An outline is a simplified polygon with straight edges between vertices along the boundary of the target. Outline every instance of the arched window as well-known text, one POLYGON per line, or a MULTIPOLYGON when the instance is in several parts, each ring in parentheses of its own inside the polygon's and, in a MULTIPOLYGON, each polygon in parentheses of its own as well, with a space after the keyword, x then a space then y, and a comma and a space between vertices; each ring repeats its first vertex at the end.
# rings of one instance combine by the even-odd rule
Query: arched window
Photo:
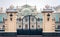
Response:
POLYGON ((28 8, 23 8, 25 9, 22 9, 23 14, 21 15, 30 15, 32 11, 32 10, 28 8))

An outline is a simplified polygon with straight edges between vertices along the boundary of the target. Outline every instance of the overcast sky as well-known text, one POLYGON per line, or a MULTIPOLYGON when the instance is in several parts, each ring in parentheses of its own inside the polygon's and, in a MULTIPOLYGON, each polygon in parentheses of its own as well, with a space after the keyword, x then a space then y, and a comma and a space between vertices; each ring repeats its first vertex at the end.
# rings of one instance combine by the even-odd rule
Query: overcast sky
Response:
POLYGON ((41 7, 42 9, 45 5, 49 4, 48 5, 52 6, 56 6, 60 5, 60 0, 0 0, 0 7, 8 8, 12 3, 14 6, 21 6, 27 4, 33 6, 35 6, 36 4, 38 11, 41 7))

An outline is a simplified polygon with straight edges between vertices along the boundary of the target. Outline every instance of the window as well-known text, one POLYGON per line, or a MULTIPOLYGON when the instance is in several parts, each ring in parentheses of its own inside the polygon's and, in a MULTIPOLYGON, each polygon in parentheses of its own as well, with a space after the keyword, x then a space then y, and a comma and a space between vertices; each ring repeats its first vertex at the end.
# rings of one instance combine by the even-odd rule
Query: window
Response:
POLYGON ((21 28, 21 25, 19 25, 19 28, 21 28))
POLYGON ((34 21, 34 18, 32 18, 32 21, 34 21))
POLYGON ((25 18, 25 22, 29 21, 27 20, 29 19, 25 18))
POLYGON ((34 28, 34 25, 32 25, 32 28, 34 28))
POLYGON ((19 18, 19 21, 21 21, 21 18, 19 18))
POLYGON ((34 12, 34 10, 31 11, 34 12))
POLYGON ((43 19, 42 18, 38 18, 37 21, 42 21, 43 19))
POLYGON ((48 12, 47 17, 48 22, 49 21, 50 15, 48 12))
POLYGON ((41 17, 40 21, 44 20, 42 19, 41 17))
POLYGON ((5 29, 5 25, 3 25, 3 29, 5 29))
POLYGON ((12 21, 12 18, 9 19, 12 21))
POLYGON ((18 17, 17 21, 21 21, 23 19, 19 18, 18 17))
POLYGON ((46 19, 49 21, 49 18, 46 19))
POLYGON ((25 23, 25 29, 29 28, 28 27, 27 23, 26 25, 25 23))
POLYGON ((40 25, 37 25, 37 29, 40 29, 40 25))
POLYGON ((38 29, 40 26, 41 25, 38 25, 38 29))
POLYGON ((48 12, 47 16, 50 17, 50 14, 48 12))
POLYGON ((37 21, 40 21, 40 18, 38 18, 37 21))
POLYGON ((60 25, 59 24, 57 28, 60 29, 60 25))
POLYGON ((60 21, 60 16, 59 18, 59 23, 60 21))
POLYGON ((13 16, 11 12, 10 17, 12 17, 13 16))

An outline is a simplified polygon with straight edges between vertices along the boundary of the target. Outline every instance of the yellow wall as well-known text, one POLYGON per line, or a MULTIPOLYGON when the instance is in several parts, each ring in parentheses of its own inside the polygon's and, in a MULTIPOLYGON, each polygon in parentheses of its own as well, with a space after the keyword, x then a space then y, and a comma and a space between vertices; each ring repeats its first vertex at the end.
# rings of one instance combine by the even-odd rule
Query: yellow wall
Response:
POLYGON ((16 17, 17 19, 16 14, 17 13, 11 13, 13 14, 12 18, 12 22, 10 19, 10 13, 7 13, 7 20, 5 22, 5 32, 16 32, 16 17))
POLYGON ((43 32, 55 32, 55 23, 52 19, 52 13, 49 13, 50 15, 49 22, 47 19, 47 15, 48 13, 43 13, 43 32))

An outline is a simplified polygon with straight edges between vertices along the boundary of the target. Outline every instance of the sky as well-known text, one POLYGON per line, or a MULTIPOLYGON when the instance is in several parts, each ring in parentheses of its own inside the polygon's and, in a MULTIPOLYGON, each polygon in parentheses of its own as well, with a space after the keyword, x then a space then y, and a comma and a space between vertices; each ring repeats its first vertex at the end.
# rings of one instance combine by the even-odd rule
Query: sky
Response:
POLYGON ((22 6, 26 4, 33 6, 35 6, 36 4, 37 10, 40 10, 40 8, 44 8, 46 4, 47 5, 52 6, 56 6, 60 5, 60 0, 0 0, 0 7, 7 8, 12 4, 15 6, 22 6))

